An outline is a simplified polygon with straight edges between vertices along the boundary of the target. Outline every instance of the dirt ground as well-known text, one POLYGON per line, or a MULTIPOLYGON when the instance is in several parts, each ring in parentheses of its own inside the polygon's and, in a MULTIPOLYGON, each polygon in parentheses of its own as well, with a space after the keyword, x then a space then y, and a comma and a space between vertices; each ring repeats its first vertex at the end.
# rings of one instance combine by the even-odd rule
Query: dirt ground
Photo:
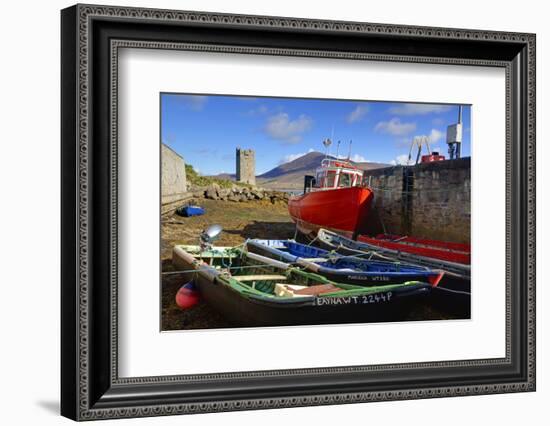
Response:
MULTIPOLYGON (((270 201, 233 202, 202 199, 196 203, 205 208, 206 215, 188 218, 182 217, 173 212, 163 215, 161 229, 161 255, 163 275, 162 282, 162 330, 172 330, 222 328, 233 326, 205 303, 201 302, 193 308, 183 311, 176 306, 175 299, 176 293, 185 282, 176 274, 169 274, 174 270, 171 263, 171 250, 175 244, 198 244, 200 234, 208 225, 219 224, 224 228, 221 236, 215 243, 219 246, 237 246, 249 238, 286 239, 295 237, 295 227, 288 214, 287 205, 281 201, 273 205, 270 201)), ((405 320, 428 320, 468 318, 463 312, 455 313, 428 300, 417 305, 409 314, 405 320)))
POLYGON ((217 223, 224 228, 220 238, 216 241, 216 245, 223 246, 234 246, 242 243, 249 238, 263 238, 282 239, 293 238, 295 231, 295 227, 289 216, 286 204, 281 202, 274 204, 268 201, 231 202, 205 199, 201 199, 197 204, 205 208, 207 214, 190 218, 182 217, 173 212, 162 216, 162 238, 161 255, 163 260, 171 257, 172 247, 177 244, 198 244, 201 232, 207 227, 217 223))
MULTIPOLYGON (((295 229, 294 225, 290 219, 286 203, 280 202, 273 204, 269 201, 232 202, 204 199, 196 203, 206 209, 206 215, 188 218, 179 216, 174 212, 163 215, 161 229, 161 253, 163 273, 173 271, 171 263, 171 252, 174 245, 181 244, 198 244, 201 232, 207 227, 214 224, 219 224, 224 228, 221 236, 215 243, 219 246, 237 246, 249 238, 286 239, 294 237, 295 229)), ((180 310, 175 303, 175 296, 180 287, 184 284, 177 275, 164 274, 162 281, 162 330, 218 328, 230 327, 229 323, 205 303, 200 303, 196 306, 185 311, 180 310)))

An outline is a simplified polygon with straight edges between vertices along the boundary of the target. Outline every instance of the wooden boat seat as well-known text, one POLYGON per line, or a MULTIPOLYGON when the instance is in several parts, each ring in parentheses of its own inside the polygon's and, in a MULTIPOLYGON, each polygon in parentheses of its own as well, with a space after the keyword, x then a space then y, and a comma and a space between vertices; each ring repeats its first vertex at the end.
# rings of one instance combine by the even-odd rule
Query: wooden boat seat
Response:
POLYGON ((299 295, 317 295, 334 292, 340 290, 340 289, 332 284, 319 284, 317 285, 313 285, 300 290, 294 291, 294 294, 299 295))
POLYGON ((245 275, 241 276, 233 276, 232 278, 240 282, 253 281, 264 281, 281 280, 285 281, 287 277, 283 275, 245 275))

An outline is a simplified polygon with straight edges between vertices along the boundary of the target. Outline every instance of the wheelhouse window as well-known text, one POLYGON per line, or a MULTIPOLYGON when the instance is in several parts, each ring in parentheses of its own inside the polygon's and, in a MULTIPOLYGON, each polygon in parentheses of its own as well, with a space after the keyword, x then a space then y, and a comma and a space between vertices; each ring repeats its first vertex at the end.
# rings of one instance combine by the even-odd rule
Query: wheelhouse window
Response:
POLYGON ((324 173, 320 172, 318 173, 317 174, 315 180, 314 187, 318 188, 322 188, 324 185, 324 173))
POLYGON ((338 185, 340 187, 347 187, 351 186, 352 180, 352 178, 350 174, 348 173, 340 173, 338 185))
POLYGON ((327 174, 324 187, 330 187, 328 188, 334 187, 336 178, 336 172, 334 171, 328 171, 327 174))

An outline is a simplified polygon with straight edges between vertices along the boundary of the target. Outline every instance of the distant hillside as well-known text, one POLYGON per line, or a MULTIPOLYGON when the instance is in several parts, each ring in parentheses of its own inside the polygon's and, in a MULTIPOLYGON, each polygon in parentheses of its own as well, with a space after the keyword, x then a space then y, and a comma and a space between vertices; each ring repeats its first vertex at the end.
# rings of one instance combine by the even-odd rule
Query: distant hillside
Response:
POLYGON ((186 176, 188 184, 198 187, 206 187, 211 185, 216 184, 223 188, 229 188, 236 184, 240 186, 251 186, 245 183, 235 182, 235 175, 225 174, 221 174, 217 176, 207 176, 199 175, 193 167, 192 165, 186 163, 185 168, 186 172, 186 176))
MULTIPOLYGON (((256 182, 258 186, 274 189, 286 190, 293 189, 302 189, 305 175, 314 175, 316 170, 320 165, 323 158, 325 158, 325 154, 318 152, 310 152, 292 161, 280 165, 263 174, 256 176, 256 182)), ((362 170, 369 170, 391 166, 388 164, 367 162, 355 163, 355 165, 362 170)), ((211 178, 231 181, 235 181, 236 177, 235 173, 223 173, 213 176, 208 176, 211 178)))
POLYGON ((225 173, 221 173, 216 175, 210 176, 212 177, 220 179, 222 179, 234 181, 236 180, 236 174, 225 173))
MULTIPOLYGON (((311 152, 307 154, 287 163, 282 164, 267 172, 261 175, 257 176, 257 184, 268 188, 277 189, 298 189, 303 187, 304 175, 314 175, 316 170, 320 165, 323 158, 325 158, 325 154, 318 152, 311 152)), ((363 170, 367 170, 388 167, 388 164, 365 162, 360 163, 355 163, 357 167, 363 170)))

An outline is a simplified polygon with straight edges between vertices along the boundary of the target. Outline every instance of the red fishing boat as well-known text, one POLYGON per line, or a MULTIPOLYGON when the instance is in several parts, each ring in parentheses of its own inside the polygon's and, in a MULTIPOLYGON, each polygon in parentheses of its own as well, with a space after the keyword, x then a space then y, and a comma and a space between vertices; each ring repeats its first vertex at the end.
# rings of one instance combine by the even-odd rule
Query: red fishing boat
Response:
POLYGON ((290 197, 288 206, 290 215, 300 231, 305 234, 316 234, 319 228, 326 228, 350 236, 355 236, 360 230, 361 223, 365 223, 373 196, 372 190, 362 185, 363 172, 350 161, 328 157, 323 159, 321 165, 316 171, 316 176, 306 176, 303 195, 290 197))
POLYGON ((364 242, 376 246, 426 257, 451 262, 470 265, 471 255, 470 244, 455 243, 408 236, 401 236, 385 234, 381 234, 374 237, 370 237, 362 235, 358 236, 358 241, 364 242))

